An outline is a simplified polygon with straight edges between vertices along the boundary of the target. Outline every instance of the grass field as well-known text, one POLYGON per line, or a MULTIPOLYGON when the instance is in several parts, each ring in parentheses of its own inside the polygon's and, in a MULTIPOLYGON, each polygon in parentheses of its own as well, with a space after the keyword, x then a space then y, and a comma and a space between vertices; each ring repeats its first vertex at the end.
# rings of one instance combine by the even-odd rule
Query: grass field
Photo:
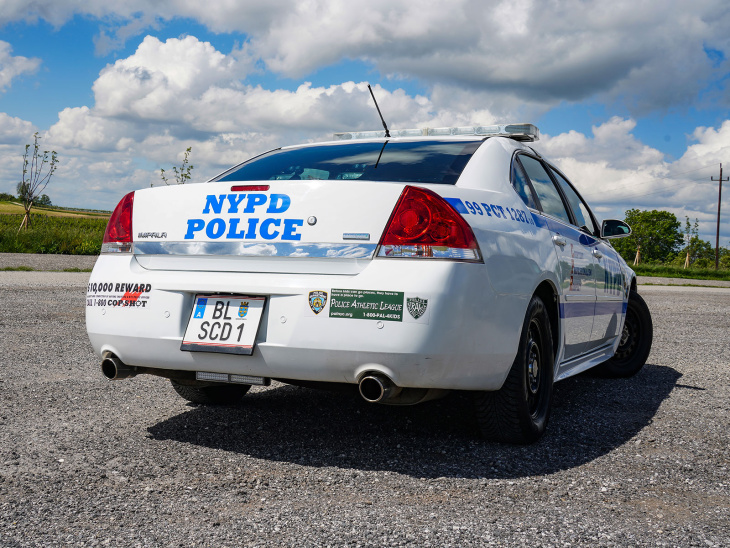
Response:
POLYGON ((100 253, 102 240, 109 214, 88 212, 80 212, 72 210, 59 210, 52 208, 32 208, 30 229, 17 232, 23 217, 24 210, 20 205, 8 202, 0 202, 0 252, 15 253, 65 254, 82 255, 95 255, 100 253))
MULTIPOLYGON (((85 218, 101 218, 108 219, 111 213, 99 212, 95 212, 80 210, 75 210, 70 208, 44 207, 34 206, 32 210, 32 214, 37 214, 49 216, 85 218)), ((23 215, 25 211, 21 203, 0 201, 0 214, 18 214, 23 215)))

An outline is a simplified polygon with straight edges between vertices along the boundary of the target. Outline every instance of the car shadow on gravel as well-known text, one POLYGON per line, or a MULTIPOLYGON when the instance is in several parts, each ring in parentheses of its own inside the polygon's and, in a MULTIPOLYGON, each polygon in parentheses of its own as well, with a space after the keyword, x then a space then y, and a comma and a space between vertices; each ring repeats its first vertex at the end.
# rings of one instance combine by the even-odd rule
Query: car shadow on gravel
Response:
POLYGON ((455 393, 444 399, 414 406, 400 407, 369 404, 352 395, 281 385, 273 388, 253 390, 236 407, 190 406, 190 410, 148 428, 151 438, 157 440, 171 440, 247 455, 251 457, 306 466, 388 471, 424 478, 450 477, 471 478, 511 478, 553 473, 585 464, 626 443, 651 421, 661 403, 670 395, 681 375, 669 366, 647 365, 632 379, 605 379, 581 375, 556 384, 552 415, 546 436, 536 444, 528 446, 511 446, 486 442, 478 437, 471 399, 467 393, 455 393))

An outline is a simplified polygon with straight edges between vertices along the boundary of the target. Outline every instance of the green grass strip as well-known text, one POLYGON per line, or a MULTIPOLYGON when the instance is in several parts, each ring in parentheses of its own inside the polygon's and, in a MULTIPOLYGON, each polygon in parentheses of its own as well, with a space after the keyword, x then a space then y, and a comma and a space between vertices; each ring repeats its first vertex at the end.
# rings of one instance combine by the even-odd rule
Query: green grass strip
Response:
POLYGON ((55 217, 31 214, 31 228, 18 231, 23 215, 5 214, 0 216, 0 252, 13 253, 61 254, 78 255, 99 255, 104 232, 107 222, 107 218, 55 217))
POLYGON ((685 279, 718 280, 730 281, 730 270, 698 269, 690 268, 686 269, 671 266, 657 265, 628 265, 640 276, 676 278, 685 279))

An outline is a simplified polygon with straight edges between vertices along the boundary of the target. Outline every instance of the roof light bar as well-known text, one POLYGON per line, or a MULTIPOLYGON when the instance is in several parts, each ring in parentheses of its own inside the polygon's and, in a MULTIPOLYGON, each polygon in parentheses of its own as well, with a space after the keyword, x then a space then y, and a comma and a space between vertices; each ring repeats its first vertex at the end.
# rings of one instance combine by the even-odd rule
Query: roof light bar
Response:
MULTIPOLYGON (((533 142, 539 140, 539 129, 531 123, 518 123, 516 124, 502 124, 486 126, 474 126, 452 127, 394 130, 390 130, 391 138, 402 137, 447 136, 466 136, 470 135, 479 136, 505 136, 518 141, 533 142)), ((385 138, 385 131, 374 131, 352 132, 340 132, 333 135, 334 140, 372 139, 385 138)))

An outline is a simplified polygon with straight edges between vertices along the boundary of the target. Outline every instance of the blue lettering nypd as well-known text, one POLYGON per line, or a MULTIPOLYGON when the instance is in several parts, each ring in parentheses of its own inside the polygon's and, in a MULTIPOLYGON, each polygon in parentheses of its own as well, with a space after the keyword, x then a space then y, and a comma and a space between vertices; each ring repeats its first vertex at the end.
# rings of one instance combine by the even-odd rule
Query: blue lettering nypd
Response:
POLYGON ((187 220, 187 228, 184 238, 189 241, 203 235, 209 239, 244 240, 273 240, 277 239, 293 241, 301 240, 301 235, 297 230, 304 225, 303 219, 284 219, 271 216, 285 213, 291 205, 291 199, 287 194, 239 193, 234 194, 207 195, 201 215, 222 215, 210 218, 192 218, 187 220), (224 217, 225 214, 234 215, 238 214, 238 217, 224 217), (240 214, 253 214, 257 216, 246 215, 243 219, 240 214))

